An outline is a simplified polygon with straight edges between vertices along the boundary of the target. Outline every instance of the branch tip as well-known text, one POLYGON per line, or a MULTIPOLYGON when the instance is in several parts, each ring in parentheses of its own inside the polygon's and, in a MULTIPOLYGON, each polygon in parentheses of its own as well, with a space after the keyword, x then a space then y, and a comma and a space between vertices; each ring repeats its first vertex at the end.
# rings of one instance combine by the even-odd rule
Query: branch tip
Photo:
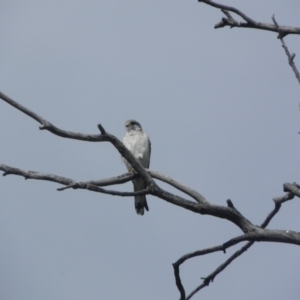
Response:
POLYGON ((229 199, 225 202, 227 202, 227 206, 231 208, 235 209, 235 208, 231 200, 229 199))
POLYGON ((294 52, 291 56, 291 61, 293 61, 296 55, 294 52))
POLYGON ((98 124, 97 126, 99 130, 101 133, 101 135, 106 135, 106 132, 104 128, 101 124, 98 124))

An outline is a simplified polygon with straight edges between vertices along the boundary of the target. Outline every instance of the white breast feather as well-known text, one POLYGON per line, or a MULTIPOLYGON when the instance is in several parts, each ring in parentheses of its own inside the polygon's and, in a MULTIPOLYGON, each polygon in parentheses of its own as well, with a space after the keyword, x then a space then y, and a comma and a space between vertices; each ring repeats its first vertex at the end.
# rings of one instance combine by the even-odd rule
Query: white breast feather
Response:
MULTIPOLYGON (((145 168, 148 168, 150 163, 150 142, 148 136, 143 132, 128 132, 130 133, 126 133, 123 139, 123 142, 127 149, 129 149, 133 154, 141 163, 145 168)), ((127 167, 131 167, 130 166, 126 160, 124 160, 127 167)))

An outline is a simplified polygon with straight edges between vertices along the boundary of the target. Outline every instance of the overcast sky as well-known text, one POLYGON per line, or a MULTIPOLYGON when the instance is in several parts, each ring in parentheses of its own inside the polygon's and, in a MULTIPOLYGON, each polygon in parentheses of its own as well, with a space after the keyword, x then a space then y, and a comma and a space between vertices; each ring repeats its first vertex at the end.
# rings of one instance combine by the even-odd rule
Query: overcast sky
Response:
MULTIPOLYGON (((225 205, 228 197, 253 224, 260 224, 273 208, 272 197, 283 195, 282 183, 300 181, 299 160, 300 139, 299 86, 275 33, 241 29, 213 29, 223 16, 221 12, 196 1, 81 0, 2 0, 0 7, 0 90, 62 129, 83 133, 98 134, 97 124, 101 123, 107 131, 122 139, 125 131, 124 122, 128 119, 137 119, 149 135, 152 143, 152 154, 150 168, 166 174, 199 191, 213 204, 225 205)), ((171 264, 184 254, 223 243, 242 232, 226 220, 195 214, 148 195, 149 212, 142 217, 135 214, 133 200, 77 190, 56 191, 59 185, 47 182, 28 180, 15 176, 0 177, 0 298, 4 300, 129 299, 136 300, 179 299, 171 264)), ((78 180, 99 179, 123 174, 126 170, 117 151, 108 143, 90 143, 65 139, 38 129, 39 123, 0 100, 1 163, 24 169, 56 174, 78 180)), ((233 263, 208 287, 193 298, 198 299, 299 299, 299 248, 293 245, 258 243, 233 263)), ((224 4, 235 5, 255 20, 270 23, 273 13, 281 25, 299 26, 300 1, 296 0, 240 1, 220 0, 224 4)), ((218 253, 188 261, 181 269, 182 279, 188 293, 201 283, 200 277, 206 277, 240 246, 228 250, 226 254, 218 253)), ((295 199, 284 205, 268 228, 299 231, 300 200, 295 199)), ((297 54, 295 61, 300 69, 300 39, 296 36, 288 36, 285 40, 291 51, 297 54)), ((127 183, 118 189, 132 191, 132 183, 127 183)))

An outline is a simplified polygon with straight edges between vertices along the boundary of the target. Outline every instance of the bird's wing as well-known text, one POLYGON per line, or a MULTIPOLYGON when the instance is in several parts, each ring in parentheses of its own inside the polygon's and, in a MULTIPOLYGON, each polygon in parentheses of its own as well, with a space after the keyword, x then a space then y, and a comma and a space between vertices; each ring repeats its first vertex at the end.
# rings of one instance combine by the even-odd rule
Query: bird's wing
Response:
MULTIPOLYGON (((133 140, 132 136, 126 135, 123 138, 123 143, 126 148, 131 152, 133 151, 133 147, 134 139, 133 140)), ((123 156, 122 158, 125 164, 127 169, 130 170, 132 169, 131 165, 128 162, 123 156)))
POLYGON ((140 160, 142 164, 145 168, 149 168, 150 163, 151 147, 151 143, 147 135, 145 133, 142 139, 142 142, 143 146, 141 147, 142 151, 141 160, 140 160))

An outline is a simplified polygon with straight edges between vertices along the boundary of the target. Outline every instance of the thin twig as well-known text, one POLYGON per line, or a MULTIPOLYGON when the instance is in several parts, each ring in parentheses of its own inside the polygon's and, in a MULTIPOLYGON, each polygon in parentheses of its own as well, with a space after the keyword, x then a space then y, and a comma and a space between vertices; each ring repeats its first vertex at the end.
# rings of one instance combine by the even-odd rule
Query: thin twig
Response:
POLYGON ((249 242, 240 249, 237 251, 228 259, 222 264, 213 272, 204 278, 203 279, 203 283, 201 284, 190 293, 186 298, 186 300, 187 300, 191 299, 193 295, 194 295, 199 291, 205 287, 209 285, 210 282, 213 282, 215 277, 220 273, 235 259, 241 255, 251 247, 254 243, 252 240, 251 242, 249 242))
POLYGON ((148 189, 144 189, 137 192, 121 192, 113 190, 109 190, 101 188, 97 186, 90 184, 84 184, 82 185, 79 183, 80 188, 82 189, 86 189, 92 191, 115 196, 128 197, 130 197, 138 195, 144 195, 149 194, 149 193, 148 189))
POLYGON ((273 21, 278 33, 278 37, 281 42, 282 46, 283 47, 288 58, 289 65, 290 65, 297 79, 299 84, 300 84, 300 75, 298 70, 294 62, 295 54, 290 54, 290 53, 287 46, 286 45, 284 39, 283 39, 286 34, 280 27, 277 22, 275 18, 275 15, 273 15, 272 18, 273 21))
POLYGON ((226 249, 240 242, 241 237, 238 237, 233 243, 229 243, 220 245, 190 253, 183 256, 174 263, 173 264, 174 273, 176 284, 180 293, 180 300, 185 300, 185 290, 182 284, 180 277, 180 271, 179 266, 187 260, 197 256, 200 256, 220 251, 225 252, 226 249))
MULTIPOLYGON (((130 181, 138 176, 136 173, 129 172, 124 174, 114 177, 96 180, 92 180, 83 182, 81 183, 87 184, 91 184, 97 186, 108 186, 122 184, 130 181)), ((74 183, 58 189, 57 190, 61 191, 72 188, 74 189, 78 188, 78 182, 76 182, 74 183)))

